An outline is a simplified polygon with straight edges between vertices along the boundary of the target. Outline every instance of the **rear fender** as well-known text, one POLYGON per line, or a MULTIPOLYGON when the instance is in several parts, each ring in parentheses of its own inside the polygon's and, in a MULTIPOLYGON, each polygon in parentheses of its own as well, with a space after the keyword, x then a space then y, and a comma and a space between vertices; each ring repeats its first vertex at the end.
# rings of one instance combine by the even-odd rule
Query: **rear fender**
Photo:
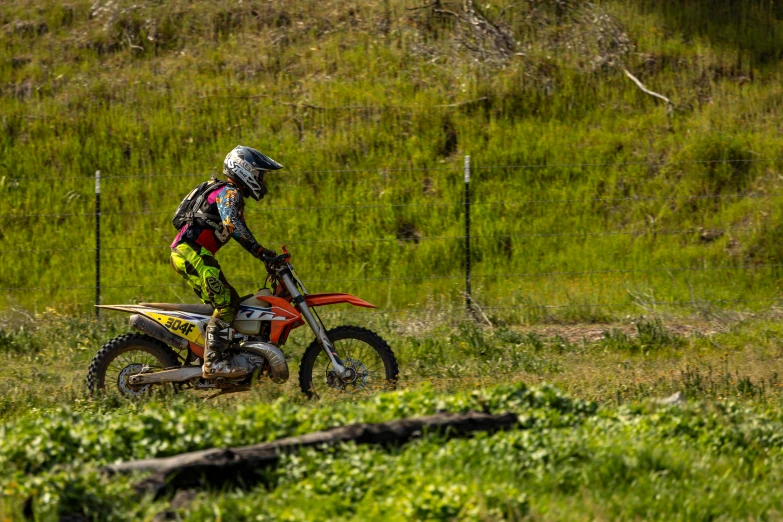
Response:
MULTIPOLYGON (((171 334, 185 341, 197 356, 202 357, 203 353, 205 327, 211 316, 174 311, 157 309, 149 306, 137 305, 97 305, 101 308, 141 315, 153 321, 167 330, 171 334)), ((148 331, 139 328, 132 324, 137 329, 150 335, 148 331)), ((166 343, 179 348, 183 348, 170 343, 166 343)))
POLYGON ((321 294, 312 294, 304 296, 306 304, 310 307, 321 306, 335 304, 348 303, 355 306, 369 308, 376 308, 378 307, 353 295, 342 293, 325 293, 321 294))

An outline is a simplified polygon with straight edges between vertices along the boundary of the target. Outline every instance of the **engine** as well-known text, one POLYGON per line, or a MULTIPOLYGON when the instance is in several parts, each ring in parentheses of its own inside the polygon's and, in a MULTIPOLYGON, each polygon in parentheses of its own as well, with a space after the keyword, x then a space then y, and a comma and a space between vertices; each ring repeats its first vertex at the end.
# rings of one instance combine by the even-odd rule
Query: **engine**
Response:
POLYGON ((241 352, 233 355, 230 360, 230 365, 243 368, 249 373, 252 374, 257 368, 261 367, 263 372, 264 366, 268 366, 266 359, 262 356, 246 352, 241 352))

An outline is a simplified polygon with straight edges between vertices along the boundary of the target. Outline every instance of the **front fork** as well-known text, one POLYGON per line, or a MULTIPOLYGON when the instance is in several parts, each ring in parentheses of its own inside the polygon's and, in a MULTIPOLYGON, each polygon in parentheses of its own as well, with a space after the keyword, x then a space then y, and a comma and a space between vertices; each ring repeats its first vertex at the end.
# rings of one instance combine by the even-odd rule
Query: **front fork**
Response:
POLYGON ((292 297, 292 302, 302 315, 307 323, 315 334, 317 339, 329 358, 335 371, 339 376, 344 377, 348 373, 341 360, 327 336, 324 328, 315 318, 306 303, 303 296, 297 287, 289 273, 283 273, 280 278, 287 290, 292 297))

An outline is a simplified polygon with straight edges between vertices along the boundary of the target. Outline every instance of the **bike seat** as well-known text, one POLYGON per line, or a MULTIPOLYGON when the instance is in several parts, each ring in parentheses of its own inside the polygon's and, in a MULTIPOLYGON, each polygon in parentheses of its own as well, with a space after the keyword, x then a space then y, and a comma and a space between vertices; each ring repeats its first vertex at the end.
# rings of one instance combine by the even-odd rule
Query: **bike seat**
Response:
POLYGON ((187 304, 165 303, 138 303, 142 306, 155 308, 160 310, 177 311, 202 315, 212 315, 215 308, 208 304, 187 304))
MULTIPOLYGON (((211 316, 214 312, 214 307, 209 304, 191 304, 169 303, 138 303, 142 306, 146 306, 169 311, 178 311, 195 314, 211 316)), ((255 294, 250 294, 240 298, 240 302, 242 302, 255 294)))

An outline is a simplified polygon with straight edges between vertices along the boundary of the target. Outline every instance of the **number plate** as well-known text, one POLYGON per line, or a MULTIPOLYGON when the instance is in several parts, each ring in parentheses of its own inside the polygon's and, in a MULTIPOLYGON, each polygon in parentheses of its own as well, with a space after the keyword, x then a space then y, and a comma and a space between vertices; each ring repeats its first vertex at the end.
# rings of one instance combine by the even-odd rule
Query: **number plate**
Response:
POLYGON ((156 313, 148 313, 147 315, 164 326, 169 330, 177 335, 197 344, 203 344, 203 337, 197 323, 180 318, 156 313))

